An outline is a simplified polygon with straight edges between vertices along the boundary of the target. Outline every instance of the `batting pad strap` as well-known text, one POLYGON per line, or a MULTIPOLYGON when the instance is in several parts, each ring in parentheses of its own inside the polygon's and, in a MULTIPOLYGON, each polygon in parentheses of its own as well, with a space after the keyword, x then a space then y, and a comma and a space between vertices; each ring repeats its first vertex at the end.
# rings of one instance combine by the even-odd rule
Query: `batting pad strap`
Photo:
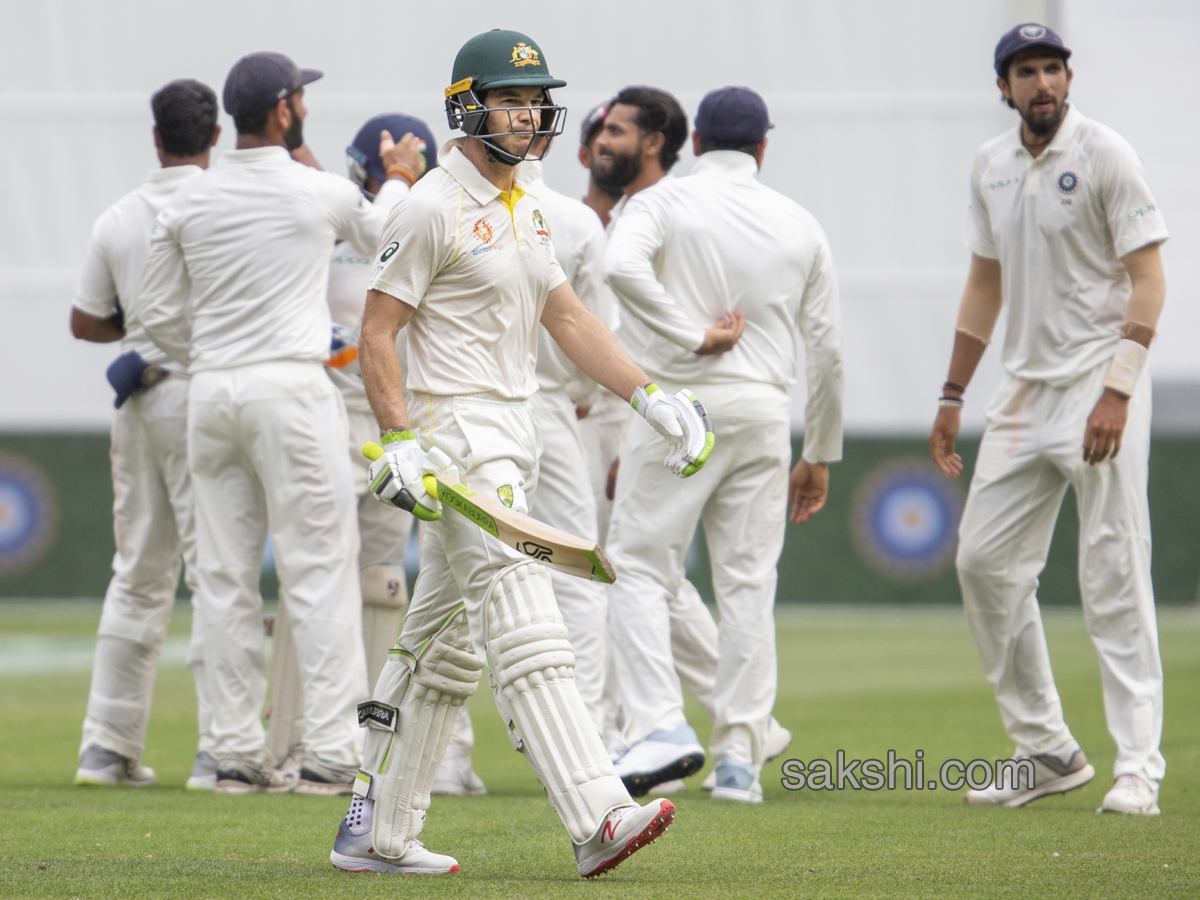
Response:
POLYGON ((375 783, 373 777, 368 773, 360 769, 357 773, 353 788, 353 796, 362 799, 374 800, 376 792, 372 789, 375 783))
POLYGON ((395 733, 399 719, 399 711, 397 707, 375 700, 370 700, 357 704, 359 727, 369 727, 395 733))

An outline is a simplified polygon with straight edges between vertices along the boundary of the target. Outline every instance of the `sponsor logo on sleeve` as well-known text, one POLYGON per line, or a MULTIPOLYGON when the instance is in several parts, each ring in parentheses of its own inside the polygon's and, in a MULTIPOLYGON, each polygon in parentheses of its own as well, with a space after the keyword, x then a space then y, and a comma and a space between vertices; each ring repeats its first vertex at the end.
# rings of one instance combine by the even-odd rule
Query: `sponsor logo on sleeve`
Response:
POLYGON ((398 242, 392 241, 385 249, 380 258, 380 262, 386 262, 393 256, 394 256, 398 249, 398 242))

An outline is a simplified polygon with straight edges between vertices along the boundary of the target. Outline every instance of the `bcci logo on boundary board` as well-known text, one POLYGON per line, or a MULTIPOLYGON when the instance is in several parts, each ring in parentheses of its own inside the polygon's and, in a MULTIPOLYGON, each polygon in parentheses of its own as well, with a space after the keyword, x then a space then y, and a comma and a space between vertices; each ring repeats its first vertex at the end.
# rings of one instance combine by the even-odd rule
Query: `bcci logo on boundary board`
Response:
POLYGON ((53 545, 57 536, 59 516, 57 497, 53 486, 41 468, 21 456, 0 455, 0 576, 19 574, 40 562, 53 545))

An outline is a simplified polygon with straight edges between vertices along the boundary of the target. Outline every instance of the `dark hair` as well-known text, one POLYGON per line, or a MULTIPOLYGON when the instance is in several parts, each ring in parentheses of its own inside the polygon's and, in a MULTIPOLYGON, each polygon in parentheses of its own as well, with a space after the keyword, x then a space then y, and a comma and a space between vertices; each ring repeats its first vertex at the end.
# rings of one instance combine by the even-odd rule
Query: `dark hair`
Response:
POLYGON ((663 171, 669 171, 679 159, 679 152, 687 136, 688 128, 686 114, 677 99, 666 91, 644 86, 624 88, 611 102, 610 106, 620 104, 633 106, 639 109, 634 121, 643 135, 658 132, 664 135, 664 144, 660 152, 659 161, 663 171))
POLYGON ((745 153, 753 156, 758 152, 759 143, 752 143, 742 144, 724 141, 708 141, 700 140, 699 145, 701 154, 716 150, 733 150, 745 153))
POLYGON ((190 79, 180 79, 169 83, 154 94, 151 100, 152 111, 164 153, 172 156, 188 157, 200 155, 211 146, 218 119, 217 99, 213 90, 201 82, 190 79))

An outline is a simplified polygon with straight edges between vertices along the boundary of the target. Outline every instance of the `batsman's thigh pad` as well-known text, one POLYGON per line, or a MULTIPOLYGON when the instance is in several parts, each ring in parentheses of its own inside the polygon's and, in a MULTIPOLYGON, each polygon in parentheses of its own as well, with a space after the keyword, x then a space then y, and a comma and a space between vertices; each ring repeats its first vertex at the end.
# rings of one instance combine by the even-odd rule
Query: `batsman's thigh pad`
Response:
POLYGON ((460 605, 415 653, 398 646, 393 649, 376 686, 374 699, 359 705, 359 722, 368 729, 363 769, 359 771, 354 794, 375 801, 372 838, 377 852, 393 859, 402 855, 406 842, 419 836, 430 801, 430 792, 461 706, 477 687, 482 665, 473 648, 464 607, 460 605))
POLYGON ((486 649, 492 686, 513 747, 524 754, 545 786, 552 804, 576 844, 591 838, 611 808, 632 802, 614 769, 574 682, 574 657, 564 623, 555 602, 549 570, 531 559, 503 568, 493 579, 483 599, 486 649))

